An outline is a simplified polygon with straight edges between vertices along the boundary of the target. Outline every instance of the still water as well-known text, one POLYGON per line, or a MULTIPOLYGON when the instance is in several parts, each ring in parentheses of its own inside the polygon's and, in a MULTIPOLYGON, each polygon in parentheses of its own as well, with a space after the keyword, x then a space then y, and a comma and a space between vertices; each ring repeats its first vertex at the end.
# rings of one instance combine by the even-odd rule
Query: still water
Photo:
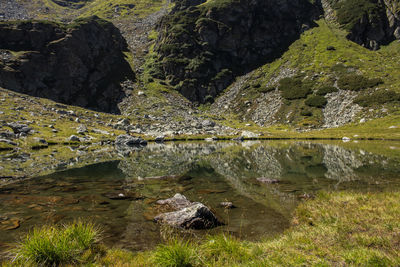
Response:
POLYGON ((332 191, 337 190, 372 191, 397 190, 400 185, 400 143, 367 141, 358 143, 293 141, 251 141, 240 143, 232 142, 151 144, 146 147, 133 149, 122 153, 115 152, 114 160, 59 172, 0 187, 0 250, 4 250, 35 226, 58 223, 64 223, 79 218, 92 221, 100 225, 104 231, 104 242, 109 245, 134 250, 144 250, 152 247, 162 240, 163 228, 153 222, 153 217, 162 212, 155 201, 171 197, 176 193, 181 193, 192 201, 199 201, 210 207, 226 225, 210 230, 187 231, 183 233, 200 237, 205 235, 225 231, 244 239, 254 240, 279 234, 290 225, 291 214, 299 202, 316 194, 320 190, 332 191), (229 210, 220 207, 219 202, 230 201, 237 207, 229 210), (268 184, 260 182, 257 178, 277 179, 280 183, 268 184))

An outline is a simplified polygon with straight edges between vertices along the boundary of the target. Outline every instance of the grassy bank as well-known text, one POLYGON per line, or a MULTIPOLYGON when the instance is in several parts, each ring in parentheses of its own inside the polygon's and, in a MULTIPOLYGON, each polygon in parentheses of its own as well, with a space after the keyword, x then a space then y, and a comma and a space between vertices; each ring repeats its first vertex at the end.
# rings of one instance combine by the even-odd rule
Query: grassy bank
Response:
MULTIPOLYGON (((91 242, 86 242, 84 246, 79 246, 79 252, 72 254, 74 258, 68 258, 65 263, 82 265, 99 266, 311 266, 398 266, 400 262, 399 246, 400 242, 400 192, 362 193, 344 192, 320 193, 316 199, 303 202, 297 209, 293 218, 293 225, 283 235, 260 242, 251 242, 241 241, 225 235, 214 236, 202 241, 192 240, 186 241, 174 239, 170 240, 151 251, 143 252, 137 254, 118 249, 101 249, 99 245, 94 246, 96 238, 90 238, 91 242)), ((14 256, 18 259, 20 264, 35 263, 35 260, 44 248, 40 247, 28 257, 24 256, 27 247, 37 238, 37 243, 47 242, 49 234, 55 229, 50 226, 49 230, 40 230, 43 238, 39 238, 37 232, 32 232, 14 252, 14 256)), ((41 265, 45 262, 39 256, 41 265)))

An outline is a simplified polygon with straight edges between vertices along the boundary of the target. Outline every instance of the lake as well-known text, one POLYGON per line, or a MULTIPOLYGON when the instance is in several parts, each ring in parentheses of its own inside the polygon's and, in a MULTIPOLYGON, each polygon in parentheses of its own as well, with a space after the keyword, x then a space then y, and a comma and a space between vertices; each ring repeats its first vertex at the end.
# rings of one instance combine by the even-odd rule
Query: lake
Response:
POLYGON ((400 187, 400 143, 385 141, 288 141, 205 142, 188 142, 157 144, 153 143, 126 151, 115 151, 108 162, 90 164, 84 167, 70 169, 1 186, 0 191, 0 250, 5 250, 33 227, 47 224, 66 223, 75 219, 89 220, 98 224, 103 230, 104 241, 107 245, 129 249, 134 251, 152 248, 170 234, 171 230, 154 223, 153 218, 164 210, 156 204, 157 200, 171 197, 176 193, 181 193, 192 201, 198 201, 210 207, 225 225, 209 230, 175 230, 173 234, 188 235, 199 238, 209 234, 227 232, 245 240, 258 240, 279 234, 290 226, 292 213, 300 201, 312 198, 321 190, 331 191, 336 190, 373 191, 396 190, 400 187), (230 200, 237 208, 225 209, 219 203, 230 200), (277 183, 265 183, 260 178, 277 180, 277 183))

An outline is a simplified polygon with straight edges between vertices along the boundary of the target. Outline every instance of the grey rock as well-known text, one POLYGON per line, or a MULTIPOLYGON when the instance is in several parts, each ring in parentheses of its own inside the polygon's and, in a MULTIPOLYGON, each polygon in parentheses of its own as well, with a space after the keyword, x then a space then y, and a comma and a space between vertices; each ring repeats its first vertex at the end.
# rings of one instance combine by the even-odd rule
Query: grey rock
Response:
POLYGON ((155 142, 160 143, 164 142, 164 136, 158 136, 155 138, 155 142))
POLYGON ((178 211, 165 213, 158 215, 153 219, 157 222, 167 224, 174 227, 188 229, 209 229, 217 226, 222 225, 210 209, 201 203, 192 203, 191 205, 178 211))
POLYGON ((160 205, 167 205, 176 210, 182 209, 187 207, 191 205, 192 204, 186 197, 181 194, 177 193, 171 198, 163 200, 158 200, 156 203, 160 205))
POLYGON ((22 133, 27 134, 33 129, 29 127, 29 126, 25 124, 13 123, 8 123, 7 126, 11 128, 14 132, 15 134, 19 134, 22 133))
POLYGON ((80 124, 77 128, 77 134, 84 134, 88 132, 88 127, 87 129, 86 125, 80 124))
POLYGON ((74 142, 80 142, 81 141, 79 137, 75 135, 71 135, 68 139, 67 137, 67 141, 74 142))
POLYGON ((281 182, 277 179, 273 179, 261 177, 262 178, 257 178, 257 182, 258 181, 262 183, 269 184, 275 184, 281 182))
POLYGON ((213 127, 215 126, 215 122, 214 122, 210 120, 205 120, 202 122, 202 126, 205 127, 213 127))
POLYGON ((18 144, 10 140, 6 139, 0 139, 0 143, 4 143, 15 146, 18 144))

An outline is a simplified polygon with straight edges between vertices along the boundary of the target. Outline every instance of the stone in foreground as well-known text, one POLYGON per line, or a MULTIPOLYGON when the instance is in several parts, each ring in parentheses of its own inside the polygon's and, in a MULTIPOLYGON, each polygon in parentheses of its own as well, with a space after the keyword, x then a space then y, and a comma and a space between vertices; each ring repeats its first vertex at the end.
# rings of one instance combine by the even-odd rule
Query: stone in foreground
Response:
POLYGON ((193 203, 189 206, 183 209, 173 212, 164 213, 157 216, 153 219, 157 222, 167 224, 174 227, 188 229, 209 229, 217 226, 222 225, 208 207, 202 204, 197 202, 198 203, 193 203))

